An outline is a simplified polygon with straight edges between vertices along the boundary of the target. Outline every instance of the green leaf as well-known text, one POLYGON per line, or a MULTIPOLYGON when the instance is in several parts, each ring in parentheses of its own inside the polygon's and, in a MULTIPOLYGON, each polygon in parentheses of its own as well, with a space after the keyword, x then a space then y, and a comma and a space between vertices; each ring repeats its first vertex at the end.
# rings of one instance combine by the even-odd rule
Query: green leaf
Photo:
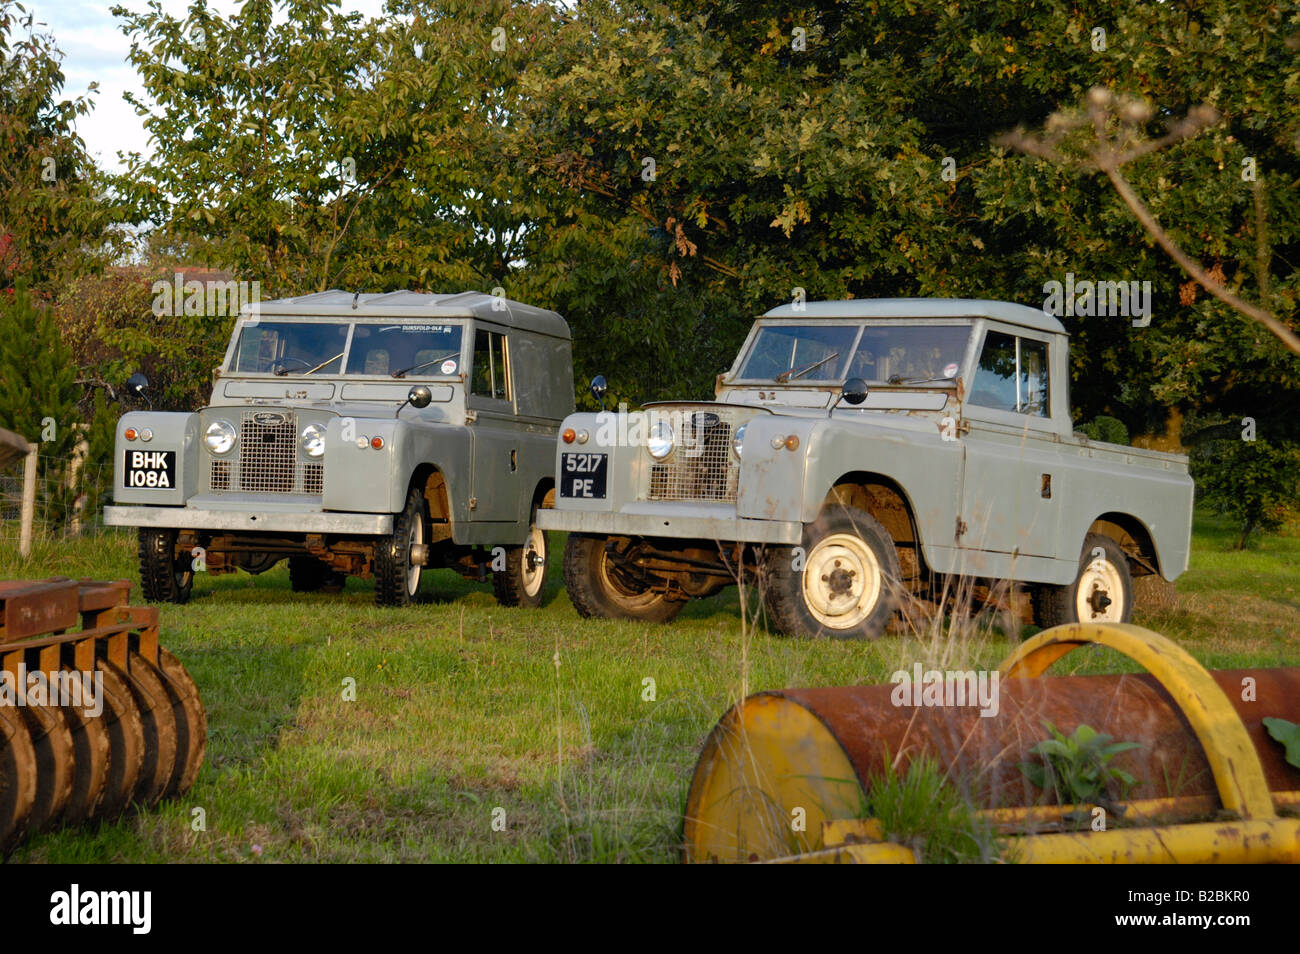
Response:
POLYGON ((1265 717, 1262 721, 1272 738, 1284 745, 1286 754, 1285 759, 1292 766, 1300 768, 1300 725, 1281 718, 1271 717, 1265 717))

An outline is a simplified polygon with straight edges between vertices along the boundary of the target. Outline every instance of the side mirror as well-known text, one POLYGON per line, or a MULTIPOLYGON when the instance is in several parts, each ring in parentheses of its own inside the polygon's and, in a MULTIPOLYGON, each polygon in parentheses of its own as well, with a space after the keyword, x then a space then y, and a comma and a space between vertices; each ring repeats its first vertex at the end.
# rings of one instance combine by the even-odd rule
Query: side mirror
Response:
POLYGON ((855 406, 862 404, 868 396, 868 387, 866 381, 860 378, 851 378, 845 381, 841 391, 841 398, 849 404, 855 406))
POLYGON ((133 396, 146 402, 150 409, 152 409, 152 403, 145 391, 149 388, 149 383, 147 378, 142 372, 136 372, 129 377, 126 383, 126 390, 133 396))
POLYGON ((421 409, 426 407, 431 403, 432 395, 430 388, 424 385, 416 385, 409 390, 407 398, 407 403, 416 408, 421 409))
POLYGON ((840 402, 844 401, 851 405, 856 406, 861 404, 866 400, 868 393, 866 380, 854 377, 844 381, 840 394, 831 405, 828 411, 828 419, 840 402))
POLYGON ((597 375, 592 379, 589 390, 592 395, 597 399, 600 404, 602 412, 605 409, 605 398, 608 388, 606 378, 602 375, 597 375))

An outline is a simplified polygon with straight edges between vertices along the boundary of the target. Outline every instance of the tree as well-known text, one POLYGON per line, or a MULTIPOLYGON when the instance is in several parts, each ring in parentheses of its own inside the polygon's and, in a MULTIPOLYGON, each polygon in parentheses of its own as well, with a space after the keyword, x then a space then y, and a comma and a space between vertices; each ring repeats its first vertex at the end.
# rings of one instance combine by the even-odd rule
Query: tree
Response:
POLYGON ((121 236, 112 227, 121 221, 116 205, 100 197, 105 184, 75 132, 74 121, 92 107, 88 98, 59 99, 65 79, 60 66, 62 56, 50 35, 35 31, 34 17, 12 0, 0 0, 0 289, 11 290, 19 282, 48 299, 71 275, 103 264, 114 253, 121 236))
POLYGON ((938 6, 819 3, 650 4, 616 1, 581 5, 534 66, 520 137, 536 171, 568 201, 554 205, 553 226, 537 230, 528 261, 546 267, 548 236, 578 228, 597 262, 617 252, 616 234, 641 218, 643 243, 624 247, 624 260, 659 266, 687 299, 716 290, 734 303, 717 331, 734 346, 745 317, 804 290, 808 297, 923 295, 993 297, 1042 304, 1045 283, 1072 274, 1092 280, 1150 280, 1157 300, 1152 325, 1135 330, 1126 317, 1063 316, 1074 339, 1073 393, 1080 420, 1109 412, 1139 434, 1162 427, 1170 407, 1261 411, 1265 395, 1300 398, 1300 379, 1284 348, 1217 301, 1186 287, 1187 278, 1135 225, 1120 199, 1099 182, 992 147, 992 138, 1018 125, 1036 126, 1091 86, 1105 84, 1158 105, 1151 126, 1209 99, 1227 119, 1214 133, 1144 159, 1131 179, 1171 235, 1235 287, 1259 272, 1252 173, 1268 175, 1272 254, 1265 261, 1272 307, 1286 318, 1294 308, 1297 280, 1288 252, 1300 238, 1296 190, 1281 187, 1300 175, 1294 147, 1300 112, 1291 90, 1300 79, 1295 53, 1285 41, 1297 22, 1294 4, 1260 7, 1227 0, 1196 5, 1121 3, 1098 9, 1004 2, 938 6), (652 185, 638 177, 646 157, 657 163, 652 185))
POLYGON ((338 0, 251 0, 226 19, 195 0, 183 19, 167 15, 154 5, 141 14, 115 6, 123 30, 134 37, 131 58, 154 105, 136 104, 157 147, 152 157, 132 156, 121 186, 136 210, 174 245, 202 251, 205 263, 263 283, 263 291, 276 296, 340 287, 362 290, 489 288, 503 281, 517 260, 516 240, 526 221, 513 201, 527 192, 521 179, 501 167, 498 139, 513 108, 514 87, 533 34, 549 20, 550 10, 540 5, 394 2, 384 18, 371 20, 338 12, 338 0))
POLYGON ((1300 235, 1300 170, 1295 142, 1300 126, 1300 63, 1287 38, 1300 28, 1296 5, 1210 0, 1194 6, 1126 0, 1100 7, 1004 0, 930 6, 802 0, 798 3, 595 0, 564 9, 548 3, 397 2, 376 22, 341 16, 327 0, 292 0, 277 22, 269 0, 252 0, 226 21, 195 2, 185 20, 118 11, 139 38, 133 57, 157 106, 147 121, 161 152, 132 166, 137 202, 164 231, 277 293, 325 288, 493 289, 561 311, 574 327, 579 373, 610 372, 618 395, 636 399, 707 394, 756 314, 802 294, 806 299, 905 295, 1002 298, 1041 306, 1048 280, 1149 280, 1155 297, 1151 324, 1135 329, 1127 316, 1062 316, 1073 339, 1072 394, 1079 421, 1113 415, 1137 435, 1162 430, 1171 412, 1264 417, 1268 407, 1300 401, 1300 370, 1278 341, 1193 284, 1142 230, 1106 182, 993 146, 994 137, 1018 126, 1033 128, 1098 84, 1153 105, 1145 135, 1204 101, 1224 117, 1222 124, 1126 168, 1128 180, 1168 235, 1231 290, 1264 280, 1257 298, 1285 324, 1292 321, 1300 280, 1291 264, 1300 235), (356 181, 343 184, 335 166, 351 157, 356 181), (185 37, 203 29, 201 48, 185 37))
POLYGON ((1198 490, 1202 501, 1215 510, 1232 518, 1239 528, 1236 549, 1244 549, 1252 533, 1257 530, 1274 531, 1280 528, 1290 512, 1294 512, 1300 499, 1300 454, 1294 445, 1274 443, 1262 438, 1250 440, 1211 440, 1197 447, 1195 453, 1198 475, 1198 490))
POLYGON ((36 302, 26 287, 20 284, 17 288, 0 291, 0 428, 14 431, 40 447, 39 478, 48 491, 39 499, 44 508, 43 519, 57 523, 66 513, 77 488, 71 476, 70 460, 80 435, 78 401, 81 396, 70 351, 59 335, 52 311, 36 302))

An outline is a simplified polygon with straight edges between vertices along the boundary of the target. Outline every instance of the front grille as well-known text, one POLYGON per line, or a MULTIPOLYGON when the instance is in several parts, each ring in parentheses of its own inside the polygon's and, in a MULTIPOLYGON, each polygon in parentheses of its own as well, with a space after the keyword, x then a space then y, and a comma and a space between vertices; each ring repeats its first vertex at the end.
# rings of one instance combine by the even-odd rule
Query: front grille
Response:
POLYGON ((240 468, 239 481, 241 491, 289 493, 294 491, 296 461, 296 434, 293 417, 280 424, 257 422, 258 413, 247 413, 243 417, 240 433, 240 468))
POLYGON ((674 426, 679 435, 677 446, 666 461, 651 466, 649 499, 668 501, 700 500, 736 501, 739 469, 731 447, 735 423, 728 411, 697 411, 687 410, 675 416, 674 426))
POLYGON ((309 463, 304 466, 303 487, 304 493, 319 495, 323 493, 323 464, 317 463, 309 463))
POLYGON ((236 490, 257 493, 323 495, 325 460, 304 460, 299 444, 300 421, 292 410, 248 410, 239 418, 237 451, 220 458, 209 457, 205 485, 200 481, 202 490, 220 493, 236 490))
POLYGON ((229 461, 223 460, 215 460, 211 461, 210 484, 212 490, 230 490, 230 483, 231 465, 229 461))

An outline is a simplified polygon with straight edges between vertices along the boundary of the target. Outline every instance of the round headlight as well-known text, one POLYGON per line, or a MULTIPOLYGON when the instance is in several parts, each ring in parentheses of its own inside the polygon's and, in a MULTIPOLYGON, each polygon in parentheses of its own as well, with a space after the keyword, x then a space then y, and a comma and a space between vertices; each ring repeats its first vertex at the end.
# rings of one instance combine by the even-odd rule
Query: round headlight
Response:
POLYGON ((230 422, 225 420, 216 420, 207 428, 204 439, 205 444, 212 454, 221 455, 230 451, 234 446, 237 435, 234 425, 230 422))
POLYGON ((301 439, 303 449, 308 456, 315 458, 322 456, 325 450, 325 428, 319 424, 309 424, 302 432, 301 439))
POLYGON ((732 444, 732 448, 733 452, 738 459, 742 458, 743 444, 747 424, 742 424, 736 431, 733 437, 732 444))
POLYGON ((673 449, 675 436, 674 431, 670 423, 666 421, 658 421, 651 427, 647 441, 647 449, 652 458, 662 461, 673 449))

